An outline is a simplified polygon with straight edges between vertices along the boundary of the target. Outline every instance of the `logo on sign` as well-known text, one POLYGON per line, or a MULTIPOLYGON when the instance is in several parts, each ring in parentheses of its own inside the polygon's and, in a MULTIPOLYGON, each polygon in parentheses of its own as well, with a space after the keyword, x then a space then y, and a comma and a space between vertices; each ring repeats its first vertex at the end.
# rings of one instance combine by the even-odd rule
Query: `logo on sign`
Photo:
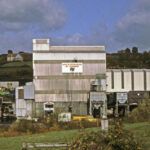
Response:
POLYGON ((83 71, 83 64, 81 63, 62 63, 62 73, 82 73, 83 71))

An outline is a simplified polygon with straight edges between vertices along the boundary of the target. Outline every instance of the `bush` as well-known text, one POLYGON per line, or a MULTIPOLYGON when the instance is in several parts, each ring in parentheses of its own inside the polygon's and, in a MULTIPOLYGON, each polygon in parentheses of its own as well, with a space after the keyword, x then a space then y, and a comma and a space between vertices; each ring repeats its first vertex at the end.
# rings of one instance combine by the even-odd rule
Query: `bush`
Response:
POLYGON ((150 114, 150 99, 148 99, 141 101, 138 105, 138 107, 131 112, 128 116, 129 117, 127 117, 124 119, 125 121, 130 123, 139 122, 145 122, 150 121, 150 116, 149 118, 150 114))
POLYGON ((80 136, 71 143, 71 147, 68 149, 73 150, 77 150, 75 149, 82 150, 95 150, 93 149, 100 150, 141 150, 142 148, 141 144, 135 140, 132 133, 128 131, 122 129, 122 127, 121 123, 117 121, 113 127, 109 129, 109 132, 107 133, 101 132, 97 133, 93 132, 82 132, 80 136))
POLYGON ((75 121, 75 120, 68 122, 58 122, 58 114, 56 113, 52 113, 54 114, 50 114, 48 118, 42 118, 38 119, 41 121, 37 122, 36 122, 28 120, 19 120, 19 121, 14 123, 9 127, 8 131, 0 131, 0 136, 3 137, 17 136, 21 135, 30 134, 40 133, 47 132, 64 130, 81 129, 85 128, 96 127, 100 125, 96 122, 90 122, 84 119, 80 121, 75 121))

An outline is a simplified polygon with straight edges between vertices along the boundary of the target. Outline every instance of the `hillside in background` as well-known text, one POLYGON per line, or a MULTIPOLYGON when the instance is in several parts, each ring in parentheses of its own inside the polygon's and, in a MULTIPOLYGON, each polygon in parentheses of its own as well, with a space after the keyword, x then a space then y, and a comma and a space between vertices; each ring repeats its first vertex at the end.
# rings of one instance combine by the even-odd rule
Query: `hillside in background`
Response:
POLYGON ((150 69, 150 51, 145 51, 142 53, 138 53, 138 49, 135 47, 133 47, 132 49, 132 53, 128 47, 127 49, 118 51, 117 53, 107 54, 107 69, 150 69))
MULTIPOLYGON (((107 69, 150 69, 150 51, 148 52, 146 51, 142 53, 138 53, 138 49, 135 47, 131 50, 127 48, 128 49, 118 51, 117 53, 107 54, 107 69)), ((33 80, 33 73, 32 60, 32 54, 30 54, 31 56, 27 59, 26 59, 22 62, 7 62, 7 54, 4 54, 0 55, 0 81, 19 81, 20 83, 20 85, 24 85, 25 82, 29 82, 33 80)))
POLYGON ((29 59, 22 62, 7 62, 7 55, 5 54, 1 55, 0 56, 0 81, 19 81, 20 83, 20 85, 24 85, 25 82, 29 82, 33 80, 33 74, 32 63, 32 59, 31 57, 29 61, 29 59))

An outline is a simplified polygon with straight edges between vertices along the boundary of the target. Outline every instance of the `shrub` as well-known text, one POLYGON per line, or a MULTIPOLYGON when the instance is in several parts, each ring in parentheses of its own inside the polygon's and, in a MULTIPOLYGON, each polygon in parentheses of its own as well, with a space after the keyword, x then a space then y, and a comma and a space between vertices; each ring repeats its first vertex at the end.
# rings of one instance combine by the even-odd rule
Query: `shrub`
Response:
POLYGON ((143 122, 150 121, 150 116, 149 118, 150 114, 150 99, 145 99, 147 100, 144 100, 140 102, 139 101, 138 107, 131 112, 124 120, 127 122, 131 123, 138 122, 143 122))
POLYGON ((77 150, 75 149, 82 150, 95 150, 93 149, 100 150, 141 150, 142 148, 141 144, 139 144, 139 142, 135 140, 133 134, 130 132, 122 129, 122 127, 121 123, 117 121, 113 127, 109 129, 109 131, 108 133, 100 132, 99 133, 93 132, 82 132, 80 136, 71 143, 70 150, 77 150))

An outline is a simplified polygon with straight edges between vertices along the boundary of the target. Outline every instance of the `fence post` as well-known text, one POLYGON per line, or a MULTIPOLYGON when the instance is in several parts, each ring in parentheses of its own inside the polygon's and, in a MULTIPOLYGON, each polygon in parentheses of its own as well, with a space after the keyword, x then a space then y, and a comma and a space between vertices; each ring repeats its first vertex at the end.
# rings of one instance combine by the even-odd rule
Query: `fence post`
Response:
POLYGON ((22 150, 27 150, 27 144, 24 142, 22 145, 22 150))

